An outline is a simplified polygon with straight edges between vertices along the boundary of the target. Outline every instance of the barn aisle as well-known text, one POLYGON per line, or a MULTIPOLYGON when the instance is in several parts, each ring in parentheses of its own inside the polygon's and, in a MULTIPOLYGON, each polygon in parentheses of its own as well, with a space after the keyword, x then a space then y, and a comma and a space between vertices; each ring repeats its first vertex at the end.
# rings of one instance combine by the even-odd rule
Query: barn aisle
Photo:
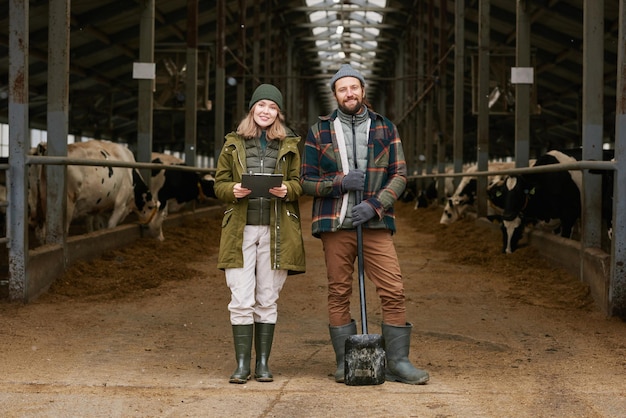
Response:
MULTIPOLYGON (((142 240, 129 248, 105 254, 102 258, 74 265, 45 296, 30 305, 0 303, 0 407, 5 417, 82 416, 130 417, 171 416, 329 417, 333 416, 420 417, 460 416, 471 417, 529 416, 618 417, 626 410, 626 371, 623 321, 604 318, 594 306, 583 286, 563 271, 551 267, 528 247, 509 257, 499 253, 499 234, 466 221, 445 227, 438 224, 440 209, 413 210, 412 204, 399 204, 396 244, 405 278, 408 315, 414 327, 410 360, 432 373, 428 386, 412 386, 388 382, 379 386, 351 387, 333 382, 334 356, 329 340, 326 316, 326 278, 321 243, 310 235, 310 198, 302 198, 301 206, 308 273, 289 278, 279 301, 279 319, 270 364, 276 378, 272 383, 227 384, 234 365, 231 333, 226 306, 229 295, 221 272, 215 268, 221 214, 217 210, 166 233, 166 241, 142 240)), ((379 303, 368 281, 369 332, 379 332, 379 303)), ((358 318, 358 292, 354 292, 354 317, 358 318)))

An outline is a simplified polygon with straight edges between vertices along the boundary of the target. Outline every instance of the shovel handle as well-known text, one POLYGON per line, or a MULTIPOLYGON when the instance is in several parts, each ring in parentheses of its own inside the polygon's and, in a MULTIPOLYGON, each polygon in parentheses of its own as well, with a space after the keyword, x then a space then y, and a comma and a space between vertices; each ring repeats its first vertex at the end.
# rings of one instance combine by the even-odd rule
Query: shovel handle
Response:
MULTIPOLYGON (((360 300, 361 316, 362 334, 368 334, 367 325, 366 302, 364 274, 363 245, 362 223, 356 227, 357 247, 357 258, 358 274, 359 290, 360 300)), ((362 199, 361 195, 361 191, 355 191, 356 204, 360 203, 362 199)))

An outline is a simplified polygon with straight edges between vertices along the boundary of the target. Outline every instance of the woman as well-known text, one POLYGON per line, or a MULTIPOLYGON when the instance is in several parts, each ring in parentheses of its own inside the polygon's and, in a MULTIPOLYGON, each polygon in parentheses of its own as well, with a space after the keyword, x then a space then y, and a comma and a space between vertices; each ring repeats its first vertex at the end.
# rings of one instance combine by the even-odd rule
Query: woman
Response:
POLYGON ((215 184, 216 196, 228 204, 223 219, 218 264, 218 268, 225 271, 226 281, 231 291, 231 300, 228 306, 234 339, 237 368, 229 379, 229 383, 246 383, 251 374, 250 366, 252 342, 254 336, 256 357, 255 380, 269 383, 274 380, 268 366, 277 314, 277 299, 288 274, 305 272, 305 259, 299 215, 298 199, 303 191, 299 181, 300 157, 297 146, 300 138, 285 127, 284 122, 282 94, 274 85, 262 84, 253 92, 247 116, 241 121, 236 131, 228 134, 218 160, 215 184), (270 198, 262 197, 249 197, 252 190, 242 187, 242 173, 274 173, 283 175, 282 185, 268 189, 270 198))

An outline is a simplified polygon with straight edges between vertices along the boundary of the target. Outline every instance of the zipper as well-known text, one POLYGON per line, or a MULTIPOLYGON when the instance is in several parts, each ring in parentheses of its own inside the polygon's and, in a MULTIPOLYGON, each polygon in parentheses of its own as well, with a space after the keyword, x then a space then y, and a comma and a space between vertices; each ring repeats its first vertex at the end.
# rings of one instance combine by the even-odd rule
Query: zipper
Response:
MULTIPOLYGON (((280 205, 283 203, 278 199, 274 199, 275 225, 274 255, 273 265, 275 270, 279 270, 279 254, 280 228, 280 205)), ((275 168, 275 172, 282 172, 282 167, 286 164, 282 164, 286 161, 286 156, 284 155, 278 159, 277 163, 277 167, 275 168)), ((287 216, 296 216, 287 209, 287 216)), ((285 176, 285 173, 282 174, 285 176)))
MULTIPOLYGON (((354 161, 353 161, 355 169, 358 169, 357 143, 356 132, 355 123, 356 125, 356 117, 353 113, 351 120, 352 124, 353 144, 353 157, 354 161)), ((358 205, 363 197, 361 191, 355 191, 354 195, 355 199, 354 205, 358 205)))
POLYGON ((276 170, 275 170, 277 173, 280 172, 285 176, 286 173, 282 172, 283 168, 286 158, 287 157, 283 155, 278 161, 277 165, 278 165, 276 170))
POLYGON ((234 151, 237 151, 237 159, 241 167, 243 173, 244 168, 243 161, 242 163, 241 156, 241 152, 238 150, 236 145, 233 145, 234 149, 234 151))
POLYGON ((356 135, 355 126, 356 120, 356 116, 354 115, 353 114, 351 119, 352 124, 353 144, 353 149, 354 165, 355 169, 358 169, 357 150, 356 135))
POLYGON ((260 138, 258 136, 256 139, 255 137, 256 144, 259 150, 259 154, 260 160, 261 169, 260 172, 263 173, 264 173, 264 160, 266 152, 266 150, 267 146, 264 150, 261 146, 260 138))
MULTIPOLYGON (((260 137, 256 137, 258 138, 255 138, 256 145, 259 151, 260 165, 260 172, 264 174, 264 161, 266 150, 261 147, 260 137)), ((259 209, 260 219, 263 219, 263 209, 264 199, 265 198, 261 197, 259 199, 260 205, 259 209)))

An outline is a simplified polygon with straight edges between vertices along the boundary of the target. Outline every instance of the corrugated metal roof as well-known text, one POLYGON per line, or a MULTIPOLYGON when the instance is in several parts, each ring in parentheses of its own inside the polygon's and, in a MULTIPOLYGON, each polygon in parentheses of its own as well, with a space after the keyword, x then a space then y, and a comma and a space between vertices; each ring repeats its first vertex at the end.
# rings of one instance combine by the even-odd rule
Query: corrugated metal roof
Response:
MULTIPOLYGON (((401 44, 406 62, 411 62, 416 34, 422 28, 433 65, 439 60, 440 29, 447 46, 454 44, 454 1, 387 1, 381 11, 379 1, 240 0, 226 2, 225 74, 244 86, 243 96, 248 98, 257 82, 273 82, 285 91, 289 85, 295 90, 286 97, 292 101, 302 99, 288 116, 297 129, 305 130, 312 113, 325 113, 333 104, 327 85, 334 66, 339 67, 336 53, 338 46, 354 55, 348 59, 368 67, 369 96, 401 95, 405 109, 421 94, 416 83, 405 82, 402 92, 394 91, 395 69, 401 44), (311 15, 324 18, 324 24, 311 21, 311 15), (339 24, 344 25, 344 35, 336 35, 339 24), (377 23, 374 13, 380 13, 382 20, 377 23), (315 37, 313 27, 323 27, 315 37), (294 65, 291 73, 286 67, 289 61, 294 65), (445 6, 445 16, 439 16, 445 6)), ((73 0, 71 4, 71 46, 70 133, 136 142, 137 82, 132 77, 132 66, 139 56, 140 0, 73 0)), ((531 139, 541 145, 556 147, 580 144, 582 93, 583 0, 527 0, 531 16, 531 38, 536 80, 536 101, 542 112, 532 117, 531 139)), ((155 94, 155 148, 182 148, 184 127, 183 96, 187 14, 187 3, 179 0, 156 0, 155 55, 158 75, 155 94)), ((45 129, 47 108, 48 0, 30 0, 30 115, 33 126, 45 129)), ((207 100, 214 101, 217 14, 216 1, 199 1, 198 34, 201 82, 208 76, 208 84, 199 86, 201 109, 207 100)), ((618 2, 606 0, 605 5, 604 93, 606 137, 613 135, 617 49, 618 2)), ((511 51, 516 41, 516 0, 491 0, 491 47, 511 51)), ((7 120, 8 44, 9 1, 2 0, 0 7, 0 119, 7 120)), ((213 149, 215 112, 204 109, 198 116, 198 151, 210 153, 213 149)), ((469 57, 478 40, 478 0, 465 0, 465 40, 469 57)), ((228 130, 241 116, 237 108, 238 86, 226 86, 225 124, 228 130)), ((511 134, 513 113, 505 111, 491 121, 494 139, 511 134)), ((472 117, 470 68, 468 58, 466 106, 468 118, 472 117)), ((453 61, 452 54, 447 62, 448 79, 452 81, 453 61)), ((415 80, 416 72, 404 71, 400 78, 415 80)), ((391 116, 400 117, 402 110, 390 108, 391 116)), ((451 81, 447 92, 452 97, 451 81)))

